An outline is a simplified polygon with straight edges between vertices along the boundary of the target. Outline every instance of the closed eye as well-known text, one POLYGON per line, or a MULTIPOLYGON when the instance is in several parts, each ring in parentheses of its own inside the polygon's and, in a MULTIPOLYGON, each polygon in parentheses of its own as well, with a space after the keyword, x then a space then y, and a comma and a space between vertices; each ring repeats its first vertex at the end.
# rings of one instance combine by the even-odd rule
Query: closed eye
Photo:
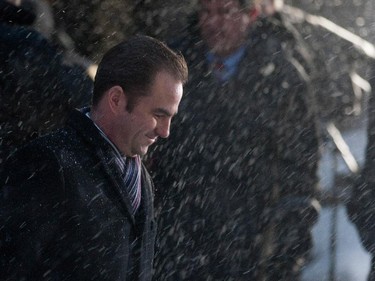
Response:
POLYGON ((155 117, 160 118, 166 117, 166 115, 164 114, 154 114, 155 117))
POLYGON ((154 111, 154 116, 158 118, 171 117, 174 115, 172 114, 168 111, 164 109, 160 108, 159 108, 155 110, 154 111))

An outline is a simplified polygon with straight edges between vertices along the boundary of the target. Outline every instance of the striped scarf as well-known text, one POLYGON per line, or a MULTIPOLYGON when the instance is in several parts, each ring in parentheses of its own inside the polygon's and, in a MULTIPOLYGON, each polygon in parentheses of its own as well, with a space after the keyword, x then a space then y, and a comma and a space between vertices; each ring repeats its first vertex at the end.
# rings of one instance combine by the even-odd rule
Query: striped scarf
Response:
POLYGON ((141 161, 139 156, 134 157, 130 157, 122 158, 121 164, 119 162, 122 173, 122 175, 127 191, 129 197, 133 208, 133 214, 135 214, 139 207, 141 202, 141 161))

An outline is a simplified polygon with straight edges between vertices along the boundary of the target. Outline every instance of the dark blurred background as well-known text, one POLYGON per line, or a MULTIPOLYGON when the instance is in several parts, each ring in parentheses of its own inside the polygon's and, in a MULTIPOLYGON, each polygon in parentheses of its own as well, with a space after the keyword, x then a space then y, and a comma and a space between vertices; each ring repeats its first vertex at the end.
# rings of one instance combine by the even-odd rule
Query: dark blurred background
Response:
MULTIPOLYGON (((179 35, 188 22, 186 17, 192 10, 196 1, 146 0, 91 0, 74 0, 70 1, 56 0, 49 0, 52 5, 57 27, 64 29, 73 40, 78 51, 83 55, 88 56, 95 61, 106 49, 135 32, 139 32, 165 39, 169 38, 174 35, 179 35)), ((285 3, 302 9, 311 14, 324 16, 339 25, 370 41, 374 41, 375 35, 374 20, 375 20, 373 0, 332 0, 328 1, 318 0, 287 0, 285 3)))

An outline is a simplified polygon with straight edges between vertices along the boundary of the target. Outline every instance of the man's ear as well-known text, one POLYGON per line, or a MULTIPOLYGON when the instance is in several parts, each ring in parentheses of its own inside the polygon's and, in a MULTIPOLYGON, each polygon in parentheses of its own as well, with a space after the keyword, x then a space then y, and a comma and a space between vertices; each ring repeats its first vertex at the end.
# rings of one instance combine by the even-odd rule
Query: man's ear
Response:
POLYGON ((115 114, 123 112, 127 106, 127 102, 128 102, 127 98, 121 86, 112 86, 107 92, 107 100, 110 110, 115 114))

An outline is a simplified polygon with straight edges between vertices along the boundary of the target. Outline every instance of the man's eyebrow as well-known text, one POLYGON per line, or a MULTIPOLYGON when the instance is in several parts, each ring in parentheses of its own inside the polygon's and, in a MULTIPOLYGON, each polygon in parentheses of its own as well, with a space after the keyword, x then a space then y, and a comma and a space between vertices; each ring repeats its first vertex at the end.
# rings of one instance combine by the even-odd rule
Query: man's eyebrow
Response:
POLYGON ((172 117, 176 114, 173 114, 167 110, 162 108, 157 108, 153 111, 156 113, 165 115, 169 117, 172 117))

